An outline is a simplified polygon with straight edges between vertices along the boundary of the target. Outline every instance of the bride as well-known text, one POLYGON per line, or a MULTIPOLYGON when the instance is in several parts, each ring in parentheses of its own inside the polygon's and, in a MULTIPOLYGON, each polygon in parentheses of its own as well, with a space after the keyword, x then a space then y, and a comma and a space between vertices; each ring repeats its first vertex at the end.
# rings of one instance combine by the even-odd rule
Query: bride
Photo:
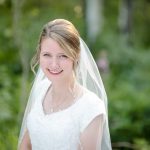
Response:
POLYGON ((80 36, 78 32, 72 23, 63 19, 57 19, 47 23, 43 28, 39 40, 36 53, 32 60, 32 70, 34 71, 37 64, 39 68, 31 91, 22 124, 18 145, 18 150, 91 150, 111 150, 108 124, 107 103, 107 99, 101 78, 94 60, 88 48, 80 36))

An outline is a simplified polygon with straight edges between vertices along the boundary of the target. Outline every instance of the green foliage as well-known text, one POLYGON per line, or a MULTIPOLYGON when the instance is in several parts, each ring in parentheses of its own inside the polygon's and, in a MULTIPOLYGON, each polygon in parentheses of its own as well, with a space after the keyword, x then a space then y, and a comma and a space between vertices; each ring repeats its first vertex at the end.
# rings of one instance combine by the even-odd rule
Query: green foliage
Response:
POLYGON ((17 130, 19 130, 14 128, 12 129, 8 129, 7 132, 6 132, 2 134, 0 134, 0 146, 1 150, 11 150, 9 149, 13 150, 16 150, 16 146, 18 141, 17 140, 17 130))
POLYGON ((97 42, 101 48, 101 49, 105 49, 107 53, 110 66, 109 74, 103 74, 102 78, 103 77, 108 96, 109 104, 110 131, 112 136, 112 142, 122 141, 126 141, 131 142, 140 147, 145 144, 144 149, 149 150, 148 146, 150 139, 149 135, 150 131, 148 126, 150 126, 150 118, 149 120, 150 113, 149 104, 150 104, 149 100, 150 94, 150 71, 149 67, 150 61, 149 56, 150 58, 150 50, 145 50, 144 48, 133 45, 129 45, 125 39, 121 36, 116 33, 104 31, 104 34, 101 35, 101 39, 97 42), (139 137, 143 139, 140 143, 137 142, 139 137))
POLYGON ((135 146, 136 150, 149 150, 150 149, 150 145, 145 139, 137 138, 139 139, 135 139, 135 146))
POLYGON ((18 133, 18 114, 20 110, 19 109, 19 104, 20 106, 18 94, 20 90, 19 89, 19 84, 18 77, 13 75, 9 69, 3 66, 1 66, 0 69, 1 74, 0 79, 0 119, 0 129, 1 127, 0 134, 0 149, 4 150, 8 150, 10 149, 14 150, 16 149, 18 133), (13 77, 13 81, 12 79, 13 77))

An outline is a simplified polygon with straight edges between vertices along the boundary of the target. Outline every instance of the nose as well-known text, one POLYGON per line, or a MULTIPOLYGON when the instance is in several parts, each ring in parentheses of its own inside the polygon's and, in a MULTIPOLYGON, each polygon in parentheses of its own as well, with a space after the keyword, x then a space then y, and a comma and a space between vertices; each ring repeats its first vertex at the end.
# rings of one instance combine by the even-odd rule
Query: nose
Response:
POLYGON ((55 69, 59 67, 59 63, 57 59, 58 58, 52 58, 50 62, 50 65, 51 69, 55 69))

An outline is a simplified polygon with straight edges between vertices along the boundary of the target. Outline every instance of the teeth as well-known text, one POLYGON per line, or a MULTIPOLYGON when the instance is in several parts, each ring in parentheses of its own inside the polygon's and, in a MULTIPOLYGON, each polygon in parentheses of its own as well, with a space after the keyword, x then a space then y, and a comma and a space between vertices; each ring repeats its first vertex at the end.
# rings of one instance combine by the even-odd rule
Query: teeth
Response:
POLYGON ((54 74, 57 74, 61 72, 61 71, 56 72, 54 71, 50 71, 50 70, 48 71, 54 74))
POLYGON ((60 72, 55 72, 49 71, 52 73, 58 73, 60 72))

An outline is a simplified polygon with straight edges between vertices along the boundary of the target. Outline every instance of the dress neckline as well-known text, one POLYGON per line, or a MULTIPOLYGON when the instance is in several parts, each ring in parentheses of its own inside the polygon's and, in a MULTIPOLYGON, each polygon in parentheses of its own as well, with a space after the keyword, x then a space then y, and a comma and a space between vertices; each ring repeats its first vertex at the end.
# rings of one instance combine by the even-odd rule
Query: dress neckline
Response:
POLYGON ((65 108, 59 111, 57 111, 50 113, 46 113, 44 110, 43 103, 46 95, 48 91, 51 86, 51 84, 47 89, 43 97, 42 99, 41 97, 40 104, 41 110, 44 117, 48 117, 53 115, 61 113, 69 110, 73 107, 77 105, 83 98, 87 93, 87 91, 84 87, 83 89, 83 92, 81 96, 80 96, 75 100, 76 101, 72 103, 72 104, 65 108))

